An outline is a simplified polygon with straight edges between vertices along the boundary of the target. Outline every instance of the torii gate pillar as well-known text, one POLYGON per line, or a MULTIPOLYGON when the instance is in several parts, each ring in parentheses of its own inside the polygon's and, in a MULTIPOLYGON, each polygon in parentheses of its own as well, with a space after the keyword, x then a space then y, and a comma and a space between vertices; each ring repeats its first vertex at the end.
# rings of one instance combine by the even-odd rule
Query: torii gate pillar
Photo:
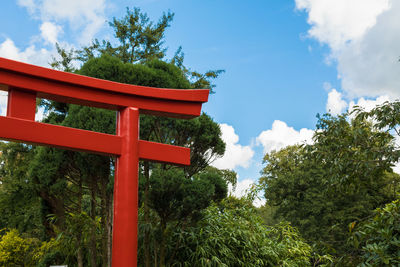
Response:
POLYGON ((114 211, 113 234, 112 259, 112 266, 136 266, 137 262, 137 248, 138 198, 138 194, 132 194, 132 192, 138 192, 138 164, 139 158, 138 151, 139 129, 139 113, 138 109, 128 107, 123 110, 118 112, 117 123, 117 134, 122 137, 122 150, 121 156, 117 158, 115 171, 114 194, 114 211))
POLYGON ((112 250, 112 267, 137 267, 138 179, 138 169, 139 159, 182 165, 190 165, 190 149, 181 147, 139 140, 139 114, 149 114, 188 119, 196 117, 200 115, 202 103, 208 100, 209 90, 182 90, 153 88, 117 83, 48 69, 6 59, 0 57, 0 90, 8 91, 8 97, 7 116, 0 116, 0 139, 61 148, 112 156, 116 156, 114 195, 113 237, 112 250), (118 114, 116 135, 107 134, 36 122, 35 121, 36 97, 62 102, 116 110, 118 114))

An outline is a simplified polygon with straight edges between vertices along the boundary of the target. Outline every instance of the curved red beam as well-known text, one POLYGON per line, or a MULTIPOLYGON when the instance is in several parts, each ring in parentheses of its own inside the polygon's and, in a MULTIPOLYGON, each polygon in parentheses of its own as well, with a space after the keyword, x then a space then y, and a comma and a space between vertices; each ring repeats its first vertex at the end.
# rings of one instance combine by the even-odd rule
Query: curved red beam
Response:
POLYGON ((205 89, 164 89, 119 83, 55 70, 15 61, 0 57, 0 85, 0 89, 8 91, 10 87, 14 87, 28 91, 35 92, 37 97, 58 101, 109 109, 120 110, 126 107, 136 106, 142 113, 183 118, 191 118, 200 115, 201 109, 201 104, 208 101, 209 90, 205 89))

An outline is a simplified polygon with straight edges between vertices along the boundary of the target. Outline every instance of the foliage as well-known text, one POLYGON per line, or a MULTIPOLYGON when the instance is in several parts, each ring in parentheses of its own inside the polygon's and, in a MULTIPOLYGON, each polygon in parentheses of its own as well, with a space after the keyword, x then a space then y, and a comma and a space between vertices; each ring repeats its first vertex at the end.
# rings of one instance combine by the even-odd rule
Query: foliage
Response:
POLYGON ((22 232, 30 233, 39 238, 43 234, 40 230, 40 200, 33 191, 32 183, 27 174, 28 168, 27 161, 31 160, 33 155, 31 150, 31 146, 16 143, 0 142, 0 207, 2 207, 0 215, 0 228, 15 228, 22 232))
POLYGON ((0 266, 8 267, 17 266, 33 266, 44 267, 53 264, 66 263, 65 259, 62 252, 62 243, 66 241, 61 236, 56 239, 52 239, 48 241, 41 242, 39 239, 30 237, 25 234, 21 235, 18 230, 14 229, 7 230, 3 228, 0 243, 0 266))
POLYGON ((40 242, 39 240, 31 238, 25 238, 21 237, 16 229, 11 229, 13 230, 8 231, 1 237, 0 246, 0 266, 8 267, 17 266, 34 266, 34 257, 37 249, 38 249, 40 242))
POLYGON ((279 151, 273 151, 265 156, 264 161, 268 165, 263 169, 260 181, 264 188, 267 204, 275 209, 275 217, 286 220, 292 223, 308 241, 317 243, 319 248, 323 250, 327 249, 336 255, 351 254, 351 248, 347 243, 347 224, 369 217, 373 210, 393 200, 392 185, 399 183, 399 176, 392 173, 391 165, 399 159, 393 143, 393 137, 388 133, 375 130, 370 123, 364 120, 358 119, 349 122, 346 115, 335 117, 326 115, 320 118, 314 137, 314 144, 288 147, 279 151))
POLYGON ((218 175, 205 172, 197 174, 190 178, 186 177, 182 169, 173 168, 168 170, 155 169, 152 173, 150 179, 151 190, 149 194, 149 203, 151 207, 160 217, 162 223, 174 220, 186 220, 190 219, 195 220, 200 216, 201 211, 210 205, 212 200, 219 201, 227 196, 227 186, 225 181, 218 175))
POLYGON ((205 215, 198 228, 190 228, 185 231, 177 231, 175 234, 177 239, 181 240, 180 252, 171 266, 312 266, 328 264, 331 260, 329 255, 321 256, 314 254, 310 246, 303 241, 296 229, 285 222, 274 227, 268 227, 263 224, 262 220, 257 214, 253 207, 249 205, 246 200, 237 200, 233 198, 229 198, 216 205, 212 205, 205 211, 205 215))
MULTIPOLYGON (((205 170, 191 177, 186 177, 183 169, 179 168, 172 168, 168 169, 153 169, 150 178, 150 189, 148 193, 148 204, 151 209, 150 212, 151 218, 150 223, 142 216, 138 226, 145 230, 143 227, 148 227, 152 229, 151 237, 149 247, 151 251, 153 265, 162 266, 168 265, 167 259, 170 259, 172 255, 179 253, 178 241, 174 239, 174 232, 180 229, 185 229, 188 227, 197 227, 197 223, 202 217, 202 211, 208 207, 212 201, 218 202, 227 196, 227 183, 219 172, 212 169, 205 170)), ((139 255, 139 265, 145 264, 144 251, 140 250, 139 255)), ((145 237, 145 231, 140 231, 139 232, 139 244, 145 237)), ((145 211, 142 208, 140 214, 145 211)))
POLYGON ((127 7, 127 13, 125 17, 121 19, 114 18, 110 25, 115 30, 115 37, 120 41, 120 47, 114 48, 116 53, 123 62, 127 62, 134 63, 140 60, 151 58, 156 58, 160 59, 164 57, 165 53, 165 49, 160 48, 162 47, 165 29, 170 26, 170 22, 172 21, 174 14, 169 12, 163 15, 157 24, 154 25, 149 19, 146 13, 141 13, 139 8, 135 8, 132 12, 127 7))
POLYGON ((164 42, 165 31, 173 20, 174 14, 170 12, 166 14, 164 13, 157 23, 151 21, 146 13, 141 12, 140 8, 135 7, 133 11, 127 8, 126 15, 120 19, 114 17, 112 21, 108 24, 113 28, 115 36, 119 43, 115 46, 109 41, 105 40, 101 42, 95 38, 91 46, 82 48, 84 49, 78 51, 78 59, 85 62, 92 58, 96 57, 100 54, 108 54, 118 58, 125 63, 137 63, 154 59, 162 59, 165 55, 166 49, 161 48, 164 42))
POLYGON ((396 134, 400 136, 400 131, 398 128, 400 125, 400 101, 397 100, 392 102, 386 102, 374 108, 370 111, 366 111, 359 107, 355 107, 353 113, 360 119, 365 119, 370 118, 374 119, 374 126, 382 130, 395 130, 396 134))
POLYGON ((400 263, 400 200, 398 199, 382 207, 377 209, 373 218, 361 223, 354 228, 354 224, 352 224, 350 229, 354 230, 351 239, 356 247, 361 249, 361 253, 360 258, 361 262, 358 266, 398 266, 400 263))

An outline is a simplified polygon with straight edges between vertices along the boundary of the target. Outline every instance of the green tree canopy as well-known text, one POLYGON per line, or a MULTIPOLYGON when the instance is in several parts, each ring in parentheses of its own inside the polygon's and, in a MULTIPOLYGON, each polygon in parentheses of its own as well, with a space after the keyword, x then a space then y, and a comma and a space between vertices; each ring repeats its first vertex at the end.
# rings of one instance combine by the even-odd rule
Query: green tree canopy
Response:
POLYGON ((335 117, 327 115, 319 118, 313 145, 293 146, 267 154, 264 159, 266 166, 263 170, 260 181, 264 188, 267 203, 276 209, 276 216, 282 219, 287 220, 297 227, 307 240, 320 243, 321 247, 327 248, 337 255, 342 255, 348 251, 347 239, 348 235, 348 226, 351 222, 361 220, 371 215, 372 211, 395 198, 391 190, 393 182, 398 183, 399 175, 391 175, 391 167, 397 159, 392 136, 385 132, 375 130, 369 122, 361 119, 349 120, 346 115, 335 117))

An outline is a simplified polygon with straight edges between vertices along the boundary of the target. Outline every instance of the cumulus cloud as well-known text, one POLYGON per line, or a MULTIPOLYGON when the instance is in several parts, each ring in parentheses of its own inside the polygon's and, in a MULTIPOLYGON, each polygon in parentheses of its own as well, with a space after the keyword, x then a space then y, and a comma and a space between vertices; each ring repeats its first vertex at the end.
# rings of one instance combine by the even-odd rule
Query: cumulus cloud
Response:
POLYGON ((337 115, 342 113, 346 111, 346 108, 350 112, 352 112, 356 106, 360 107, 366 111, 370 111, 374 108, 388 101, 394 100, 387 95, 383 95, 376 98, 372 98, 370 99, 362 97, 352 101, 348 102, 343 98, 343 94, 335 90, 337 89, 332 89, 328 94, 328 100, 326 106, 326 110, 333 115, 337 115))
POLYGON ((224 169, 233 169, 238 166, 244 167, 245 168, 249 167, 250 162, 254 154, 254 152, 250 146, 243 146, 239 144, 239 136, 235 132, 233 127, 229 125, 225 124, 220 124, 222 135, 223 140, 226 144, 226 148, 224 156, 215 160, 211 165, 217 168, 224 169))
POLYGON ((58 42, 58 37, 61 32, 62 34, 62 30, 61 26, 55 24, 51 22, 44 22, 40 27, 41 35, 45 42, 53 45, 58 42))
POLYGON ((90 42, 96 34, 106 22, 105 15, 105 0, 70 0, 66 1, 62 0, 19 0, 18 3, 21 6, 26 7, 29 13, 33 16, 45 22, 62 22, 67 21, 73 30, 78 31, 83 33, 78 38, 78 42, 82 44, 86 44, 90 42))
POLYGON ((312 26, 308 32, 309 36, 315 38, 321 42, 329 44, 334 49, 340 49, 348 42, 362 37, 367 30, 374 26, 378 15, 389 9, 390 5, 389 0, 316 0, 295 0, 297 10, 304 10, 308 12, 308 23, 312 26))
POLYGON ((11 39, 7 38, 4 42, 0 43, 0 57, 4 57, 10 59, 24 62, 42 66, 47 67, 49 62, 51 58, 52 52, 46 49, 42 48, 38 48, 34 45, 29 46, 24 50, 20 50, 11 39))
POLYGON ((366 99, 362 97, 356 101, 358 102, 352 101, 349 103, 349 111, 355 110, 354 109, 354 107, 357 106, 362 108, 366 111, 370 111, 377 106, 382 104, 385 102, 390 101, 390 100, 389 96, 385 95, 383 96, 381 96, 375 99, 366 99))
POLYGON ((340 114, 345 111, 345 110, 347 106, 347 102, 342 98, 342 94, 334 89, 332 89, 328 94, 328 98, 326 106, 326 111, 332 114, 332 115, 336 115, 340 114))
POLYGON ((370 97, 374 97, 386 94, 393 98, 400 98, 400 65, 399 58, 400 36, 400 21, 397 16, 400 12, 400 1, 393 1, 391 9, 379 16, 376 25, 367 32, 362 38, 351 43, 338 53, 337 57, 338 67, 338 72, 341 78, 342 84, 342 88, 352 97, 366 96, 370 97))
POLYGON ((308 35, 331 48, 331 53, 329 57, 337 62, 338 75, 341 80, 341 86, 348 98, 365 97, 377 97, 383 95, 388 95, 393 98, 400 98, 400 69, 399 56, 400 36, 400 21, 398 17, 400 10, 400 1, 388 0, 295 0, 297 9, 308 13, 308 21, 310 28, 308 35))
POLYGON ((314 131, 309 129, 303 128, 299 130, 301 131, 296 131, 293 127, 289 127, 285 122, 279 120, 275 120, 272 125, 272 129, 264 131, 259 135, 256 139, 257 144, 262 145, 264 149, 264 153, 268 153, 274 150, 279 150, 287 146, 296 144, 307 143, 312 143, 312 138, 314 131))

